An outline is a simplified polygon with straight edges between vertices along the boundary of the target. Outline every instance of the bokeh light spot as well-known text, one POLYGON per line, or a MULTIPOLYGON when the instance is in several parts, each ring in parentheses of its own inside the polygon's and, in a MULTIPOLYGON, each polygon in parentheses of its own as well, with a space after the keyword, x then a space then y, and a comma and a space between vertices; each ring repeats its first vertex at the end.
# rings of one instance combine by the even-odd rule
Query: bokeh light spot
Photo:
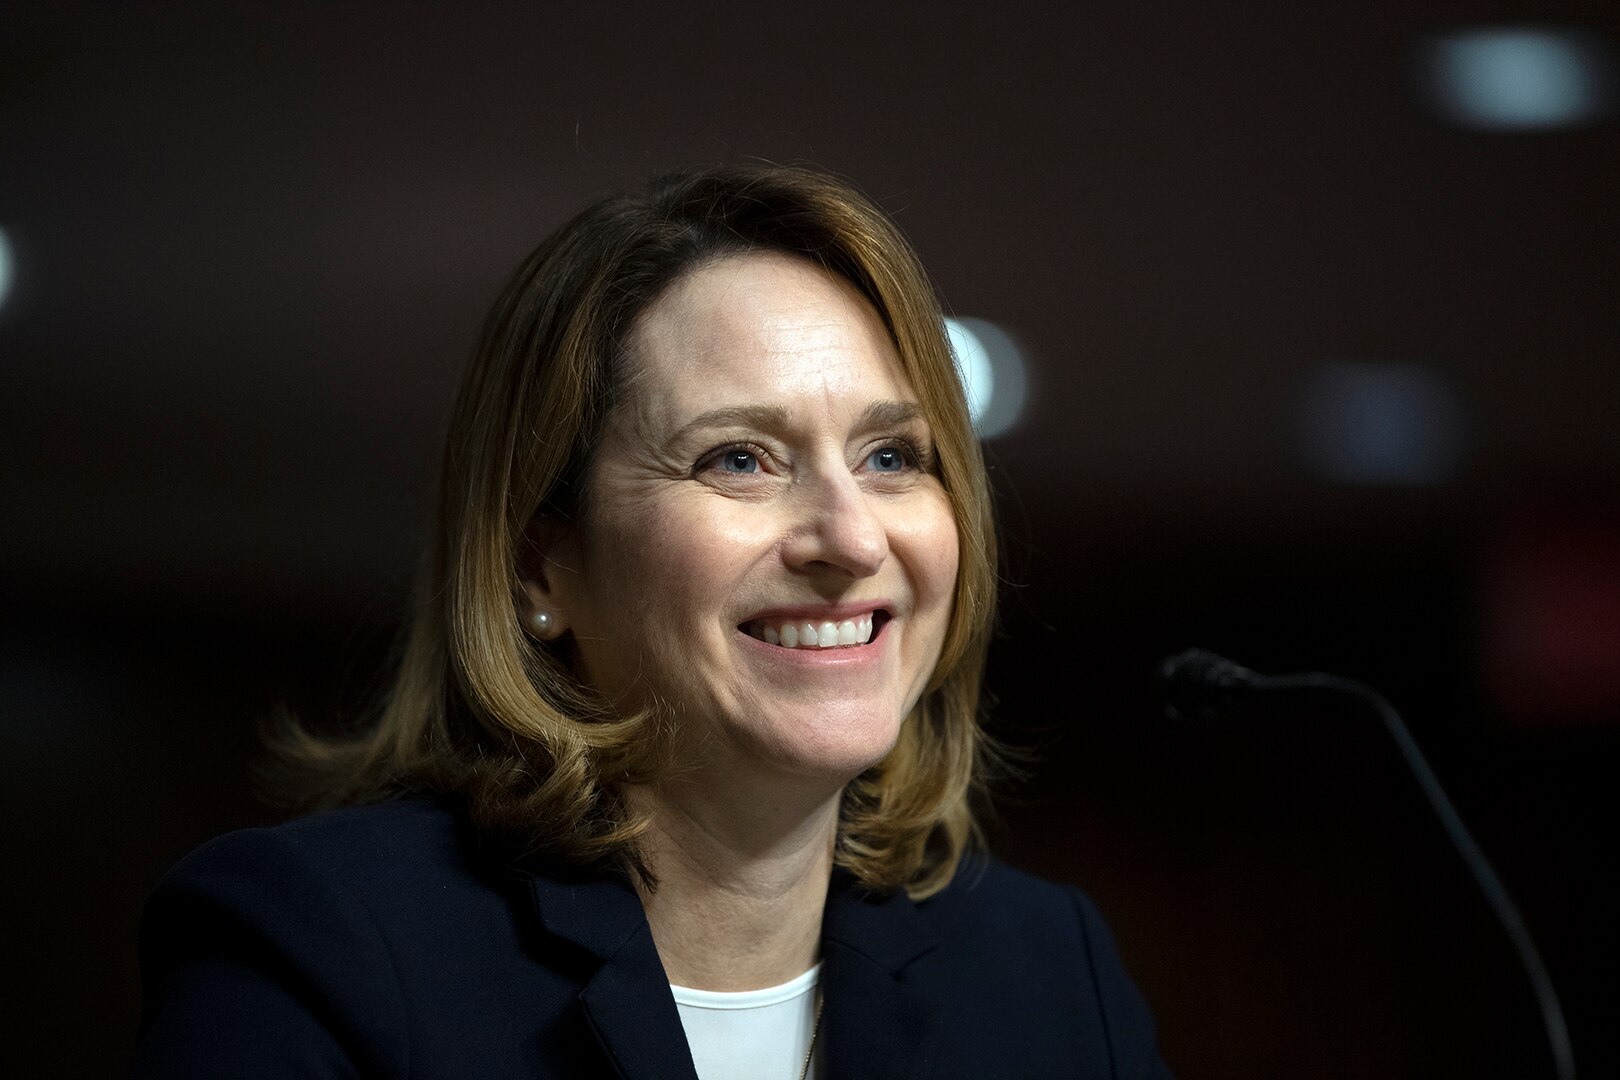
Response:
POLYGON ((988 439, 1004 433, 1016 424, 1022 413, 1027 385, 1023 358, 1014 340, 1001 328, 986 320, 974 318, 947 318, 947 333, 967 399, 974 428, 981 438, 988 439))
POLYGON ((1421 52, 1422 77, 1432 106, 1441 118, 1460 127, 1490 131, 1550 130, 1592 123, 1609 113, 1613 107, 1617 68, 1611 50, 1597 37, 1577 30, 1527 27, 1498 27, 1461 30, 1429 39, 1421 52))
POLYGON ((14 281, 15 267, 13 248, 3 228, 0 228, 0 308, 3 308, 8 298, 14 281))
POLYGON ((1436 371, 1415 365, 1335 362, 1323 365, 1308 378, 1301 399, 1299 419, 1304 459, 1313 470, 1330 480, 1351 484, 1423 485, 1441 483, 1457 475, 1465 458, 1466 429, 1463 406, 1453 386, 1436 371))

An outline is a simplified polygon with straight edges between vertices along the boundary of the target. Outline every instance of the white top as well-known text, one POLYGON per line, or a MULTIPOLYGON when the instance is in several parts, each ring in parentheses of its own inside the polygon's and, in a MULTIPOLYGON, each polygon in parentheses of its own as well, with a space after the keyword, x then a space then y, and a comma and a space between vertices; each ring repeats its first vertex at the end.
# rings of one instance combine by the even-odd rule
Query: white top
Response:
MULTIPOLYGON (((670 985, 700 1080, 799 1080, 810 1047, 814 1028, 820 963, 802 975, 778 986, 753 991, 731 992, 709 991, 670 985)), ((816 1075, 817 1066, 813 1064, 809 1075, 816 1075)))

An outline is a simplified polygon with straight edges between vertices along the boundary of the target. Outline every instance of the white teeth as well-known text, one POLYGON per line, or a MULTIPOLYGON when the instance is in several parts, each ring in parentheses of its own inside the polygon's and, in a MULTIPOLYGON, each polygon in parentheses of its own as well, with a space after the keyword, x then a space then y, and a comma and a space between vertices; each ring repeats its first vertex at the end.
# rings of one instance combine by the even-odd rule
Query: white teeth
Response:
POLYGON ((748 634, 769 644, 789 648, 815 648, 824 649, 858 645, 870 642, 874 632, 873 612, 859 617, 835 622, 830 620, 817 623, 807 622, 789 622, 770 624, 760 621, 747 624, 744 628, 748 634))

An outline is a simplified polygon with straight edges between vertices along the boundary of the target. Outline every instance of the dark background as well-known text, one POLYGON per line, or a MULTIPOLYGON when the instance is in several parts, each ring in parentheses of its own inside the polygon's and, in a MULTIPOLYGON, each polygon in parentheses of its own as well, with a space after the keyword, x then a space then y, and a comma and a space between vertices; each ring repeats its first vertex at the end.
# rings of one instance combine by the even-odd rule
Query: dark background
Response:
POLYGON ((8 5, 0 18, 0 222, 17 256, 17 284, 0 311, 0 804, 5 816, 6 1051, 30 1075, 116 1075, 131 1049, 139 996, 134 944, 140 901, 165 867, 210 834, 278 817, 248 790, 259 727, 279 704, 319 717, 358 704, 376 685, 424 530, 444 415, 483 308, 524 253, 579 206, 671 166, 753 157, 812 161, 851 177, 893 212, 935 275, 949 311, 995 320, 1023 344, 1034 394, 1022 425, 989 445, 1005 523, 1004 630, 992 660, 999 735, 1039 755, 1031 780, 1008 788, 992 836, 1007 858, 1092 891, 1158 1016, 1166 1057, 1183 1077, 1519 1077, 1551 1075, 1529 993, 1504 940, 1375 723, 1336 709, 1298 709, 1217 730, 1178 731, 1156 715, 1149 674, 1164 652, 1204 643, 1264 670, 1330 669, 1374 681, 1401 707, 1523 908, 1564 997, 1584 1076, 1620 1075, 1615 770, 1619 763, 1620 281, 1620 141, 1612 118, 1550 133, 1485 133, 1448 127, 1425 108, 1414 63, 1427 34, 1524 19, 1581 27, 1612 49, 1620 24, 1614 3, 941 3, 477 6, 273 4, 8 5), (1300 452, 1300 389, 1325 361, 1419 364, 1452 387, 1469 423, 1461 467, 1436 484, 1343 484, 1313 473, 1300 452))

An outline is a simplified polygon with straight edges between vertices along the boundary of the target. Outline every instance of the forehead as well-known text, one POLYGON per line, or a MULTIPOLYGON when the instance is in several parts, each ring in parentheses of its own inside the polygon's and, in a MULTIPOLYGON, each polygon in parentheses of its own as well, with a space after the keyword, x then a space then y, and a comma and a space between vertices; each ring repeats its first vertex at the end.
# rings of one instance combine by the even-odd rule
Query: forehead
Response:
POLYGON ((657 427, 717 406, 768 403, 800 408, 830 408, 858 399, 861 406, 874 399, 915 401, 888 333, 876 311, 850 283, 806 259, 778 252, 752 252, 718 259, 683 275, 640 316, 631 336, 632 374, 629 397, 640 420, 657 427))

